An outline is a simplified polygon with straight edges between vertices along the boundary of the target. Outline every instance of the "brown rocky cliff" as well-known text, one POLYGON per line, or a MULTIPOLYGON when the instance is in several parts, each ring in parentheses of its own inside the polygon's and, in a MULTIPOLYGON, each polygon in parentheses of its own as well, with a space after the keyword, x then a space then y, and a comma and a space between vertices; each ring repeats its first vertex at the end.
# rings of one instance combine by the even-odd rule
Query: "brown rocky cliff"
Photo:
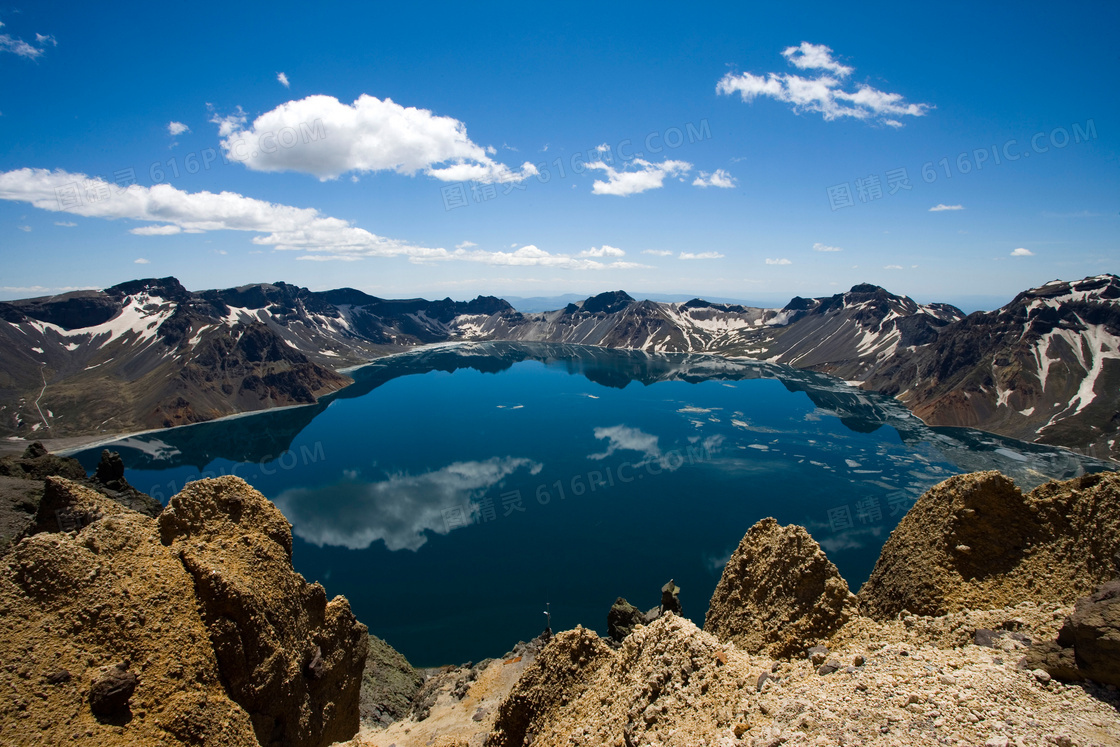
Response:
POLYGON ((282 516, 262 495, 236 477, 195 482, 174 501, 160 524, 71 481, 50 477, 37 521, 40 531, 22 540, 0 561, 0 614, 5 634, 0 640, 0 684, 7 696, 0 700, 0 728, 5 744, 78 744, 325 745, 354 735, 358 725, 358 693, 366 650, 366 628, 355 620, 344 598, 327 601, 321 586, 306 583, 290 566, 291 533, 282 516), (49 523, 59 510, 83 517, 79 531, 59 532, 49 523))
POLYGON ((970 608, 990 609, 1026 601, 1059 601, 1068 605, 1113 576, 1113 557, 1120 548, 1120 474, 1100 473, 1062 482, 1046 483, 1025 496, 1009 478, 995 472, 980 472, 949 478, 923 494, 888 538, 871 575, 858 594, 863 613, 881 619, 906 611, 924 615, 938 615, 970 608))
POLYGON ((839 572, 804 528, 795 525, 781 526, 772 518, 764 518, 748 531, 727 563, 713 596, 705 619, 704 630, 723 640, 731 640, 747 651, 768 653, 774 656, 788 656, 801 652, 828 637, 855 613, 855 599, 839 572))

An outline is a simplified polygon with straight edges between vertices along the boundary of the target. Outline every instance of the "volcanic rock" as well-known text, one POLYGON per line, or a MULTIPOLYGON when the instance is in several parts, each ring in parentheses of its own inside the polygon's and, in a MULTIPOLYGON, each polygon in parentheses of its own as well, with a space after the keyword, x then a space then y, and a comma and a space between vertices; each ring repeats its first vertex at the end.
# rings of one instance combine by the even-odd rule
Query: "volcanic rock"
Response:
POLYGON ((705 620, 704 630, 723 640, 734 641, 738 646, 751 652, 766 652, 773 656, 792 656, 824 640, 855 613, 855 600, 843 578, 804 528, 795 525, 781 526, 772 518, 766 518, 754 525, 746 534, 729 560, 713 595, 705 620))
POLYGON ((1071 603, 1114 575, 1112 557, 1120 548, 1120 473, 1098 473, 1063 482, 1044 483, 1026 496, 1005 476, 993 471, 954 476, 923 494, 891 534, 868 581, 858 593, 863 613, 882 619, 906 611, 921 615, 939 615, 964 609, 993 609, 1026 601, 1071 603), (956 550, 962 543, 971 549, 967 554, 956 550))
POLYGON ((1078 600, 1073 613, 1068 618, 1058 634, 1057 640, 1032 647, 1027 656, 1026 668, 1045 670, 1054 677, 1065 681, 1087 679, 1103 684, 1120 686, 1120 578, 1103 584, 1094 594, 1078 600))

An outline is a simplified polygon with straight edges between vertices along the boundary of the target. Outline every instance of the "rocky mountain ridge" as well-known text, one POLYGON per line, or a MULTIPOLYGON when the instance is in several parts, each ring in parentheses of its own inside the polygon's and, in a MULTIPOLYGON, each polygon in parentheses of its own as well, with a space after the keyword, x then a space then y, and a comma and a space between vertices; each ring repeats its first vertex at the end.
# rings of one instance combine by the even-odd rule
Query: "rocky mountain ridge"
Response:
POLYGON ((317 292, 279 282, 190 293, 173 278, 132 281, 104 290, 0 303, 0 388, 0 433, 15 437, 110 433, 199 422, 230 414, 312 402, 351 383, 342 370, 386 354, 438 342, 487 341, 549 342, 663 353, 702 353, 758 360, 826 373, 856 386, 896 396, 929 424, 974 427, 1025 440, 1067 446, 1105 459, 1120 457, 1120 277, 1103 275, 1072 282, 1055 281, 1023 293, 1002 309, 968 315, 947 304, 922 304, 866 283, 827 298, 795 298, 779 310, 693 300, 682 303, 639 301, 622 291, 606 292, 551 312, 522 314, 500 299, 482 296, 470 302, 380 299, 350 288, 317 292))

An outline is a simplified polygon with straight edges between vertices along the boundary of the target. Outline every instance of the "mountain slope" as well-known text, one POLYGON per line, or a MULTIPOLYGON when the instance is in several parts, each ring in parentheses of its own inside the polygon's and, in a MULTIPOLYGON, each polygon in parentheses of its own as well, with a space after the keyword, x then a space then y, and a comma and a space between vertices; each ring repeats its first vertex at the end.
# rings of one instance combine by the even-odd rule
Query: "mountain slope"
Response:
POLYGON ((1117 458, 1120 424, 1120 278, 1114 275, 1101 275, 1072 282, 1054 281, 1022 293, 1003 308, 990 312, 977 312, 941 330, 936 339, 922 348, 894 351, 865 380, 865 386, 897 397, 929 424, 973 426, 1030 441, 1076 446, 1094 455, 1117 458))

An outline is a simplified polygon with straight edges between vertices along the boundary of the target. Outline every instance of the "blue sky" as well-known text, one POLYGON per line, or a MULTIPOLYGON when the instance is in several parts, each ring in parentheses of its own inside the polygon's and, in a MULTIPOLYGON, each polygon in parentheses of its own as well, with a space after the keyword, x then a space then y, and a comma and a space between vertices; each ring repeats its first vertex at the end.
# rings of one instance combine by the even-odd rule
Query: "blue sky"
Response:
POLYGON ((682 293, 781 303, 793 295, 827 295, 866 280, 918 298, 985 307, 1046 280, 1120 271, 1120 56, 1115 43, 1120 7, 1113 3, 1015 5, 940 4, 936 13, 908 4, 636 4, 631 6, 435 3, 405 9, 404 4, 155 7, 127 4, 40 3, 0 7, 0 299, 111 285, 137 277, 174 275, 193 290, 280 279, 318 289, 351 286, 385 297, 536 296, 623 288, 639 294, 682 293))

